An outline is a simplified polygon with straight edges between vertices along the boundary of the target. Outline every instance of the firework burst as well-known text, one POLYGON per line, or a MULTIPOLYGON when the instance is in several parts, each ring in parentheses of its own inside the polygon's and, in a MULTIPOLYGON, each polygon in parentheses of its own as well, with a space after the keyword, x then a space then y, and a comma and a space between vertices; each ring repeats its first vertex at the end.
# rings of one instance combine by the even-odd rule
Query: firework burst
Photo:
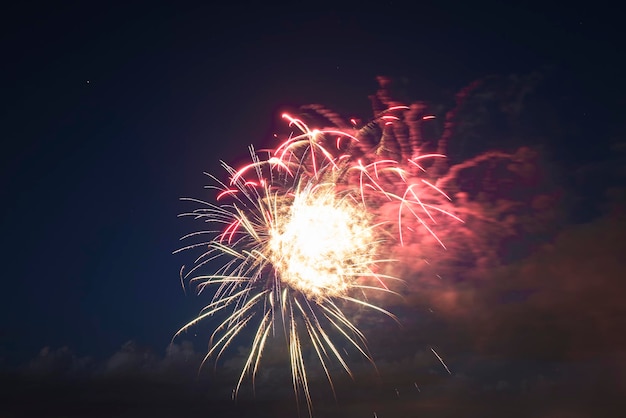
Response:
MULTIPOLYGON (((194 283, 200 292, 212 286, 212 299, 198 316, 179 330, 177 336, 202 320, 223 312, 223 318, 210 337, 210 348, 204 360, 221 356, 229 345, 247 328, 253 328, 250 349, 235 389, 236 395, 246 376, 256 377, 267 341, 281 324, 288 349, 295 396, 303 395, 311 414, 311 400, 303 347, 310 347, 333 387, 329 362, 338 362, 348 375, 352 375, 339 343, 350 345, 374 365, 367 348, 365 336, 350 319, 345 308, 348 304, 377 311, 395 319, 392 313, 370 301, 373 292, 395 293, 393 283, 400 280, 390 274, 392 262, 389 250, 391 243, 404 243, 407 234, 425 233, 443 246, 433 227, 441 217, 461 221, 449 207, 450 198, 426 175, 444 155, 440 152, 421 153, 414 138, 391 141, 403 133, 404 118, 416 118, 419 109, 393 104, 379 113, 374 122, 359 128, 339 125, 340 129, 312 130, 302 121, 286 114, 282 115, 295 131, 273 150, 260 152, 250 148, 251 162, 238 170, 222 162, 229 178, 227 183, 210 174, 217 195, 214 203, 195 199, 185 199, 201 206, 185 214, 214 226, 181 238, 196 241, 176 251, 201 250, 192 268, 181 272, 181 281, 194 283), (379 128, 383 134, 376 145, 370 139, 379 128), (221 260, 221 266, 207 275, 201 274, 203 269, 210 269, 221 260)), ((315 106, 315 111, 334 122, 337 115, 315 106)), ((419 120, 427 120, 431 115, 421 115, 419 120)))

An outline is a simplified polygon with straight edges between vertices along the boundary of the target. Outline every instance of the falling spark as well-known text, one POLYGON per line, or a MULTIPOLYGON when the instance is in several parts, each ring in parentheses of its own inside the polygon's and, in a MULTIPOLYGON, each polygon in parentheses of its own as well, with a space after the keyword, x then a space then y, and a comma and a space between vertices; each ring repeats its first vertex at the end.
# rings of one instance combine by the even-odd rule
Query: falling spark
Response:
POLYGON ((448 373, 449 374, 451 375, 451 371, 450 370, 443 360, 441 356, 431 347, 430 348, 430 349, 435 355, 444 367, 448 373))

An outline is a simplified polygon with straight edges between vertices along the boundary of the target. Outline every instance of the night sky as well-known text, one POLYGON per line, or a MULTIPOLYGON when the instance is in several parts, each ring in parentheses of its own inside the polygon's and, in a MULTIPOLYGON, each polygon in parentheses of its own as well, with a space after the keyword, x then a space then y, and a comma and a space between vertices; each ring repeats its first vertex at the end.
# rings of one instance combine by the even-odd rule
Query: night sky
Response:
POLYGON ((188 208, 179 197, 207 197, 205 171, 223 177, 219 160, 235 164, 246 159, 248 145, 269 146, 283 111, 318 102, 347 117, 371 118, 370 96, 378 90, 376 76, 391 76, 404 98, 428 101, 441 116, 454 105, 454 94, 477 79, 487 80, 462 112, 458 138, 451 140, 450 158, 456 163, 493 149, 515 153, 521 146, 533 150, 541 173, 520 195, 550 196, 549 202, 538 209, 540 199, 525 199, 524 232, 497 243, 486 238, 481 244, 498 246, 499 266, 470 269, 440 265, 444 283, 410 289, 408 301, 395 307, 404 328, 378 318, 364 325, 380 373, 356 359, 354 382, 338 373, 336 402, 322 380, 312 382, 317 417, 390 417, 491 416, 556 417, 620 416, 620 402, 626 391, 626 312, 624 305, 626 176, 625 71, 622 24, 615 10, 592 3, 555 8, 468 2, 405 3, 392 1, 346 6, 310 2, 261 7, 229 2, 150 2, 27 2, 1 7, 2 150, 0 154, 3 290, 0 294, 0 377, 11 389, 0 394, 1 417, 50 417, 297 416, 287 365, 278 351, 270 351, 256 398, 247 385, 237 404, 229 400, 242 350, 234 346, 214 370, 211 366, 196 378, 211 324, 185 336, 168 349, 173 334, 207 302, 180 288, 179 267, 193 262, 189 255, 172 254, 192 225, 176 217, 188 208), (429 348, 436 347, 453 373, 448 375, 429 348), (514 98, 500 92, 517 91, 514 98))

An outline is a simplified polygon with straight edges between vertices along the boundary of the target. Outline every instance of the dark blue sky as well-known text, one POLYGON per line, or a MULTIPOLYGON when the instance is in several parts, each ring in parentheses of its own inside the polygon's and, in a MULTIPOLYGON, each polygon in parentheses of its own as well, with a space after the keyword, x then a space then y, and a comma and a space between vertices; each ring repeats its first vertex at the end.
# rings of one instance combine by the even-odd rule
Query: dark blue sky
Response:
POLYGON ((452 94, 475 79, 490 75, 528 74, 534 71, 552 71, 552 83, 543 89, 544 100, 557 104, 557 113, 571 112, 579 130, 567 139, 597 135, 593 143, 544 144, 554 154, 562 153, 565 166, 603 155, 624 105, 624 58, 620 49, 621 25, 609 8, 571 4, 567 8, 525 7, 518 5, 439 2, 421 6, 390 2, 348 7, 316 3, 261 7, 220 1, 219 5, 165 2, 69 2, 45 4, 32 3, 2 7, 2 128, 3 150, 0 154, 3 193, 1 251, 4 269, 0 306, 0 365, 13 367, 35 357, 42 347, 70 347, 77 354, 105 358, 131 339, 163 352, 174 332, 197 312, 201 301, 184 295, 177 277, 181 264, 193 261, 171 253, 190 226, 175 216, 187 208, 177 200, 182 196, 202 196, 203 171, 219 173, 219 159, 231 162, 246 156, 247 144, 266 144, 283 108, 318 102, 345 114, 367 118, 371 113, 367 96, 375 92, 377 74, 410 79, 413 98, 451 100, 452 94))

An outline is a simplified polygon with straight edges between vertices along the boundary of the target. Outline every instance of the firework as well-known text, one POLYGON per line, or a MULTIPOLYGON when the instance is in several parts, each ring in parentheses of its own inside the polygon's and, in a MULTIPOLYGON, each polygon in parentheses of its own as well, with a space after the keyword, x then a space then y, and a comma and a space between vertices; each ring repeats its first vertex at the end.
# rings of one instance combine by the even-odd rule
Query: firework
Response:
MULTIPOLYGON (((351 346, 374 365, 364 335, 350 319, 344 307, 349 304, 377 311, 395 319, 392 313, 372 302, 370 296, 376 292, 394 294, 393 260, 389 249, 394 243, 404 244, 409 233, 412 241, 427 236, 446 247, 433 229, 441 218, 461 222, 450 206, 450 199, 431 177, 437 161, 446 158, 442 152, 420 152, 422 143, 415 132, 403 132, 404 120, 428 120, 434 116, 420 113, 421 109, 392 103, 366 126, 350 128, 347 124, 335 129, 311 129, 301 120, 287 114, 283 116, 295 132, 273 150, 258 152, 250 148, 251 162, 238 170, 222 162, 228 177, 227 183, 210 174, 216 194, 215 202, 187 199, 201 207, 180 216, 191 216, 210 225, 209 229, 194 232, 181 239, 195 241, 175 252, 198 249, 200 254, 189 271, 181 270, 181 281, 195 283, 200 293, 210 286, 213 290, 211 300, 198 316, 179 330, 178 335, 204 319, 223 312, 223 318, 210 337, 210 347, 202 364, 212 357, 219 358, 230 344, 247 328, 253 329, 250 348, 235 389, 235 395, 248 375, 254 383, 268 339, 274 336, 278 324, 284 330, 296 398, 302 393, 311 412, 311 400, 303 347, 311 347, 332 386, 329 362, 336 361, 351 376, 351 370, 338 345, 339 340, 351 346), (221 262, 221 266, 207 275, 201 272, 221 262), (379 141, 371 140, 380 134, 379 141)), ((335 114, 315 106, 315 111, 331 120, 338 120, 335 114)))

